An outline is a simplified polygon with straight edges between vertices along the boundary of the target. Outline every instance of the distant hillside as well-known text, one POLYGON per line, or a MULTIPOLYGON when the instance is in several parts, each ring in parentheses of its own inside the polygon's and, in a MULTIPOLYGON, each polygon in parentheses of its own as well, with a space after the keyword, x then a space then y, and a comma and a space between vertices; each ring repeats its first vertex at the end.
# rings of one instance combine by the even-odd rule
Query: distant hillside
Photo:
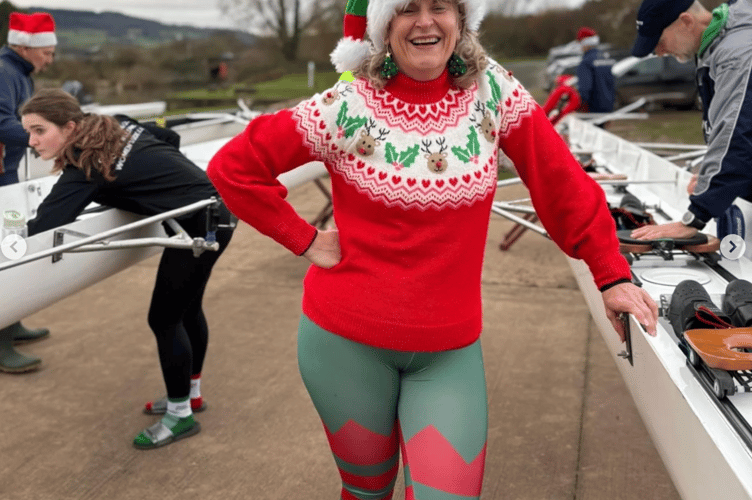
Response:
POLYGON ((155 21, 137 18, 114 12, 97 13, 89 11, 82 11, 59 9, 45 9, 32 7, 25 10, 31 12, 44 11, 50 13, 54 18, 61 51, 68 49, 77 50, 98 45, 111 44, 129 44, 143 46, 152 46, 184 39, 202 39, 214 36, 218 33, 232 33, 245 44, 254 45, 255 37, 251 34, 239 31, 186 26, 166 25, 155 21))

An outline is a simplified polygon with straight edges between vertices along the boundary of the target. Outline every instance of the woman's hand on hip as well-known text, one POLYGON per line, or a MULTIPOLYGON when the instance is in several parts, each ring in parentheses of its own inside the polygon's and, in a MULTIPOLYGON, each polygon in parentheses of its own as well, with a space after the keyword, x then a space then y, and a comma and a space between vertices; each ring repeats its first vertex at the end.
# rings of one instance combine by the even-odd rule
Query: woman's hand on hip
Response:
POLYGON ((325 231, 319 230, 311 246, 303 255, 307 259, 316 266, 327 269, 332 268, 340 262, 341 258, 341 253, 339 241, 339 232, 335 229, 331 229, 325 231))

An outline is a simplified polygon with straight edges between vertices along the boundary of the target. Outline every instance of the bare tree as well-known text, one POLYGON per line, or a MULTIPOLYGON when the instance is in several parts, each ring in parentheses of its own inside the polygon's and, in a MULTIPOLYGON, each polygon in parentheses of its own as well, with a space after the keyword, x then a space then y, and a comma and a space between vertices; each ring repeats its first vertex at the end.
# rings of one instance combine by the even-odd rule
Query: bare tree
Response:
POLYGON ((277 40, 280 52, 286 61, 296 61, 302 35, 315 29, 323 23, 330 22, 341 22, 344 10, 344 0, 219 0, 219 5, 222 11, 236 20, 236 24, 250 31, 264 35, 271 35, 277 40))

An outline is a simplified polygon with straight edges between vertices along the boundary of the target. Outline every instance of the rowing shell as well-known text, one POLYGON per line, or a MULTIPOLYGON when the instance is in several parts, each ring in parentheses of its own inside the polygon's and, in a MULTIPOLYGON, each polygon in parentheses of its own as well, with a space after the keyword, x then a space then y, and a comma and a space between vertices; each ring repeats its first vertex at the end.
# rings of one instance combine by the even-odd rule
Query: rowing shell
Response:
MULTIPOLYGON (((701 283, 719 306, 728 281, 738 278, 752 280, 751 244, 747 243, 747 251, 736 261, 721 257, 716 251, 711 254, 676 253, 667 260, 665 255, 637 255, 632 264, 633 279, 662 307, 656 337, 649 336, 633 317, 629 317, 630 342, 623 345, 606 316, 601 296, 586 265, 581 261, 569 258, 569 262, 593 317, 678 491, 684 500, 730 499, 752 499, 752 394, 740 385, 734 395, 717 398, 706 378, 690 364, 665 316, 665 311, 675 285, 687 278, 701 283)), ((575 117, 565 117, 559 130, 567 137, 573 151, 589 153, 599 169, 612 174, 623 174, 631 181, 622 186, 602 185, 610 204, 617 206, 626 189, 642 201, 658 223, 679 220, 689 203, 686 189, 692 173, 662 157, 575 117)), ((752 220, 752 206, 742 200, 735 200, 747 222, 752 220)), ((717 229, 712 221, 704 231, 713 235, 717 229)))

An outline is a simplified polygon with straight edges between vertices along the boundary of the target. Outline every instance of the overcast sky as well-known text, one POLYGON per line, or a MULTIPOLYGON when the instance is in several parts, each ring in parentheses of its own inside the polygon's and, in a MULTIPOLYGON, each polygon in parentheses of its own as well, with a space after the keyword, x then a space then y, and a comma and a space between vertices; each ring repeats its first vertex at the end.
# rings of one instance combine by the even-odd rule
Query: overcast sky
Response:
MULTIPOLYGON (((217 5, 217 0, 65 0, 12 0, 13 4, 19 7, 52 8, 101 12, 102 10, 119 12, 135 17, 155 20, 167 24, 190 25, 200 27, 216 27, 234 29, 238 28, 231 19, 222 15, 217 5)), ((523 5, 534 6, 576 6, 582 4, 585 0, 523 0, 523 5)), ((488 5, 492 8, 501 6, 513 0, 487 0, 488 5)))
POLYGON ((154 20, 167 24, 190 25, 200 27, 216 27, 236 29, 231 20, 223 16, 217 6, 216 0, 65 0, 12 0, 13 4, 24 9, 28 7, 94 11, 96 12, 109 11, 119 12, 130 16, 154 20))

